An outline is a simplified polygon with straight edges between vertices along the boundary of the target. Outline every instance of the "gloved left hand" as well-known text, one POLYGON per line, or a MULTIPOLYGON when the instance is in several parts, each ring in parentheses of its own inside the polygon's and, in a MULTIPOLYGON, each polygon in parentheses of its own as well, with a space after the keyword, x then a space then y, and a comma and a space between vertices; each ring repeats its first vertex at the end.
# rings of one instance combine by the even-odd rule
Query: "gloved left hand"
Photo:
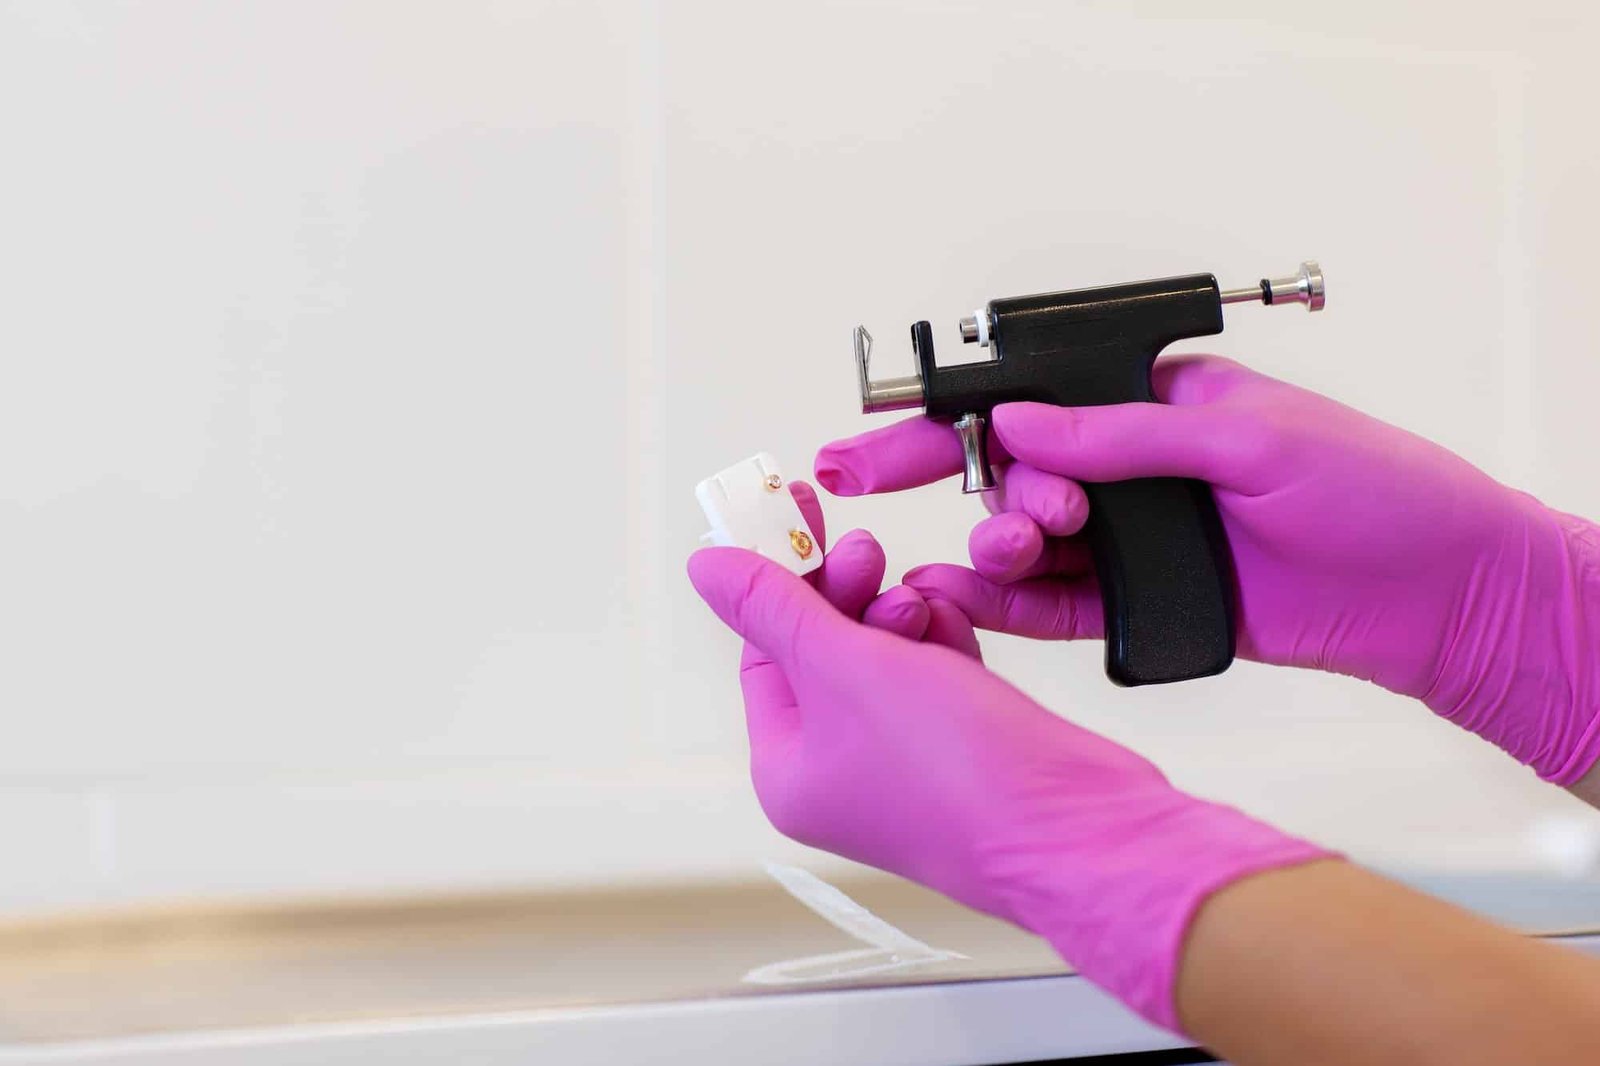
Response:
MULTIPOLYGON (((1063 720, 982 666, 964 616, 936 600, 876 598, 885 567, 882 550, 867 533, 850 533, 828 554, 815 586, 755 554, 734 548, 702 549, 689 560, 689 579, 713 611, 748 643, 741 667, 754 785, 763 808, 778 830, 801 842, 899 874, 1043 936, 1079 971, 1158 1024, 1179 1029, 1174 990, 1186 928, 1209 894, 1253 873, 1327 857, 1327 853, 1228 808, 1181 794, 1152 764, 1129 750, 1063 720), (918 642, 891 630, 932 637, 918 642)), ((805 488, 795 495, 817 520, 814 500, 805 488)))

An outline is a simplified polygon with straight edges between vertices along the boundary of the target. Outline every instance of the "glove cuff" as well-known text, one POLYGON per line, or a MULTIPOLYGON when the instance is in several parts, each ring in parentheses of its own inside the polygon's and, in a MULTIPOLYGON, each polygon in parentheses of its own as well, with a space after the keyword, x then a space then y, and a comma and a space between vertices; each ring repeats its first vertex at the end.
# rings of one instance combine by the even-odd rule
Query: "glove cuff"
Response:
POLYGON ((1464 593, 1460 619, 1439 675, 1422 700, 1438 715, 1498 746, 1548 781, 1566 786, 1580 779, 1600 758, 1600 528, 1581 518, 1550 510, 1527 496, 1528 514, 1518 534, 1474 574, 1464 593))
POLYGON ((1340 855, 1285 834, 1230 807, 1200 801, 1174 790, 1160 803, 1130 817, 1109 819, 1105 836, 1095 841, 1075 841, 1055 856, 1036 856, 1033 870, 1001 890, 1016 921, 1047 939, 1076 970, 1149 1020, 1177 1033, 1182 1031, 1175 1003, 1177 977, 1188 930, 1206 899, 1243 877, 1340 855))
POLYGON ((1538 767, 1541 778, 1566 787, 1583 778, 1600 760, 1600 527, 1577 516, 1552 511, 1563 536, 1569 601, 1559 612, 1561 617, 1559 659, 1567 664, 1566 681, 1552 696, 1553 706, 1544 715, 1550 727, 1549 752, 1538 767))

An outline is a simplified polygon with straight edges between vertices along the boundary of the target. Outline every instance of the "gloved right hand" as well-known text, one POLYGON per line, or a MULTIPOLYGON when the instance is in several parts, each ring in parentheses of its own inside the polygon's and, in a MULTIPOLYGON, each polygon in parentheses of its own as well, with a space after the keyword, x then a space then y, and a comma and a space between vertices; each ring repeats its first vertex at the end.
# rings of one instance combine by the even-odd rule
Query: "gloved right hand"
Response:
MULTIPOLYGON (((1087 517, 1087 503, 1077 482, 1170 476, 1211 482, 1239 575, 1239 654, 1259 661, 1323 669, 1361 677, 1425 702, 1435 712, 1491 741, 1553 782, 1571 785, 1600 760, 1600 529, 1498 483, 1447 450, 1322 397, 1214 356, 1158 359, 1154 387, 1165 403, 1073 408, 1019 402, 994 408, 992 424, 997 442, 1014 461, 1005 471, 1001 512, 974 528, 969 545, 976 570, 940 564, 907 573, 910 587, 958 606, 981 628, 1055 640, 1101 636, 1104 621, 1084 547, 1071 538, 1087 517)), ((823 448, 816 461, 817 481, 841 496, 894 491, 953 475, 963 468, 959 446, 950 431, 919 417, 823 448)))

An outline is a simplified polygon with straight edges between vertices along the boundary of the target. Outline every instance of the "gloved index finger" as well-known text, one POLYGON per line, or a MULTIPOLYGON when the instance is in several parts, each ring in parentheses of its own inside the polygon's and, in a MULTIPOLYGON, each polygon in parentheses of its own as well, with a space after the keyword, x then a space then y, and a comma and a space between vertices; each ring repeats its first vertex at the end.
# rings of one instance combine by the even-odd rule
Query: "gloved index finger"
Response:
POLYGON ((698 550, 688 559, 688 575, 698 594, 728 627, 782 666, 794 662, 796 657, 809 654, 825 656, 838 650, 840 634, 859 627, 839 613, 816 588, 781 565, 743 548, 711 547, 698 550))
MULTIPOLYGON (((823 446, 815 460, 816 481, 835 495, 853 496, 896 491, 925 485, 963 472, 962 447, 951 425, 918 415, 903 421, 823 446)), ((1010 458, 991 431, 989 435, 989 455, 991 462, 1001 462, 1010 458)))

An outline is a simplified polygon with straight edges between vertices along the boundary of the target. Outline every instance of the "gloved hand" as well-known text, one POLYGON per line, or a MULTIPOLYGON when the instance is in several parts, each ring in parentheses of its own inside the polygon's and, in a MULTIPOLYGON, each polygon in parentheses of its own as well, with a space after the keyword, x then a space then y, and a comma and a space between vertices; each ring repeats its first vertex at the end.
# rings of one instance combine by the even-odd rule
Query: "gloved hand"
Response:
MULTIPOLYGON (((751 552, 729 548, 702 549, 689 560, 689 577, 707 604, 748 643, 741 668, 755 788, 763 808, 778 830, 797 840, 904 876, 1046 937, 1078 970, 1157 1023, 1177 1029, 1173 987, 1186 928, 1208 894, 1253 873, 1325 857, 1326 853, 1227 808, 1181 794, 1146 760, 1049 712, 958 649, 973 639, 964 619, 941 602, 893 592, 875 600, 884 570, 884 554, 869 534, 852 533, 828 554, 815 586, 751 552), (926 634, 922 643, 886 630, 926 634)), ((809 521, 816 514, 797 490, 809 521)))
MULTIPOLYGON (((1239 584, 1238 653, 1254 660, 1351 674, 1424 701, 1433 711, 1496 744, 1552 782, 1571 785, 1600 757, 1600 531, 1500 484, 1449 451, 1327 399, 1213 356, 1158 359, 1153 384, 1165 403, 1069 408, 1027 403, 998 406, 991 420, 1001 455, 1011 457, 994 516, 975 528, 968 543, 976 571, 939 564, 907 573, 907 585, 956 604, 980 627, 1051 640, 1102 636, 1103 617, 1085 549, 1073 538, 1087 517, 1087 501, 1076 482, 1176 475, 1210 481, 1232 549, 1239 584)), ((819 482, 842 496, 897 490, 953 475, 961 470, 960 448, 949 429, 918 418, 825 447, 815 463, 819 482)))

